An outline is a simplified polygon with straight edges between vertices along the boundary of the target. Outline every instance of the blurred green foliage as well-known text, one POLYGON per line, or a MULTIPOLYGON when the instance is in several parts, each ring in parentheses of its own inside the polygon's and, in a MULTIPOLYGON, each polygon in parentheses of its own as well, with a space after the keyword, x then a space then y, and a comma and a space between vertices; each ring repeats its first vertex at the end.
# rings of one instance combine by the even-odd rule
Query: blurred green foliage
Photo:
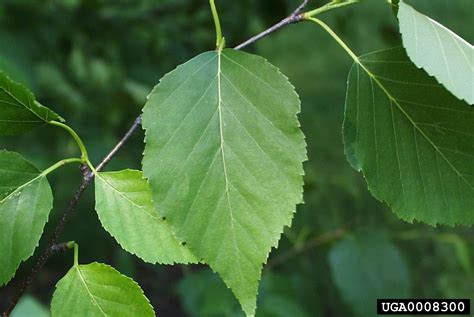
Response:
POLYGON ((30 295, 25 295, 20 301, 10 316, 15 317, 49 317, 50 315, 49 310, 43 305, 30 295))
POLYGON ((336 244, 329 252, 329 260, 332 271, 332 277, 335 283, 341 291, 342 298, 352 306, 357 314, 361 316, 374 316, 375 307, 366 303, 374 303, 377 298, 410 298, 410 283, 406 264, 398 250, 387 238, 383 233, 373 229, 348 234, 346 238, 336 244))
MULTIPOLYGON (((267 58, 287 75, 295 86, 302 100, 301 122, 308 142, 309 161, 305 165, 305 204, 299 206, 292 228, 285 231, 278 249, 272 252, 261 285, 257 316, 369 316, 375 303, 371 298, 385 295, 441 298, 474 297, 474 228, 432 227, 418 223, 410 224, 398 220, 388 208, 371 197, 362 176, 351 169, 344 157, 341 134, 346 79, 351 61, 329 36, 315 26, 302 23, 290 26, 246 49, 267 58), (404 284, 397 288, 390 281, 401 276, 404 284), (374 282, 365 281, 367 273, 374 282)), ((138 115, 148 93, 163 75, 179 64, 214 45, 214 30, 207 2, 194 0, 1 0, 0 5, 0 69, 32 89, 40 101, 64 116, 85 141, 93 162, 97 162, 109 151, 138 115)), ((122 251, 114 240, 101 228, 93 208, 93 190, 89 189, 61 239, 77 241, 81 247, 81 263, 96 261, 109 263, 138 281, 160 316, 240 316, 241 312, 230 292, 214 274, 202 266, 151 266, 122 251)), ((323 17, 358 54, 400 45, 396 20, 385 0, 365 0, 361 4, 329 13, 323 17)), ((228 46, 233 46, 281 19, 299 4, 296 0, 256 0, 226 1, 217 1, 228 46)), ((0 139, 0 147, 20 152, 42 168, 61 158, 75 155, 77 150, 70 137, 53 126, 20 137, 0 139)), ((471 0, 411 0, 411 5, 447 26, 470 42, 474 42, 474 13, 471 0)), ((50 177, 55 196, 55 207, 40 246, 43 247, 80 180, 80 172, 71 166, 50 177)), ((52 257, 28 291, 48 306, 55 284, 72 265, 72 253, 52 257)), ((143 135, 140 130, 110 164, 110 169, 140 168, 143 135)), ((4 306, 34 260, 30 260, 21 267, 17 278, 0 292, 0 308, 4 306)), ((312 0, 309 7, 320 5, 324 2, 312 0)))

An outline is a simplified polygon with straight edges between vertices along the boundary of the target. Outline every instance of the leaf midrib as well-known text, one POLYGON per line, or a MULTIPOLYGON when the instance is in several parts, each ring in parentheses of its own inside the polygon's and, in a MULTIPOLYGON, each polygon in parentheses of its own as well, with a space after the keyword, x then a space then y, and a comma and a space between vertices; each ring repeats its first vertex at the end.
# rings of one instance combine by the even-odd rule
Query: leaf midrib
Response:
POLYGON ((226 163, 224 149, 224 136, 222 114, 222 106, 223 108, 221 85, 221 75, 223 75, 221 71, 221 60, 222 52, 218 50, 217 54, 218 58, 217 77, 218 99, 218 109, 219 119, 220 141, 220 147, 225 183, 225 190, 226 198, 228 205, 230 215, 232 235, 234 245, 236 253, 238 257, 237 261, 241 280, 242 282, 244 279, 243 274, 240 262, 240 257, 238 256, 240 253, 237 243, 235 232, 234 221, 234 217, 231 204, 229 192, 229 181, 227 173, 226 163))
POLYGON ((108 316, 102 309, 95 297, 90 290, 82 273, 80 269, 79 265, 76 265, 74 266, 77 271, 82 283, 84 286, 87 292, 94 303, 99 309, 103 316, 108 316))

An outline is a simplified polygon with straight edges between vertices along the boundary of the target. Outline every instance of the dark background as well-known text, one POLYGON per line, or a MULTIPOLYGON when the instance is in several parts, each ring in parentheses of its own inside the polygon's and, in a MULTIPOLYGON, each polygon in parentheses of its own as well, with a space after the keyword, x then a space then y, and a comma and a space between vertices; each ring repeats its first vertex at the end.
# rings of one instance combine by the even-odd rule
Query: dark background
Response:
MULTIPOLYGON (((272 252, 261 283, 257 316, 370 316, 375 314, 375 297, 445 298, 474 298, 474 229, 465 227, 431 227, 420 223, 410 224, 399 220, 388 208, 371 197, 362 175, 351 169, 344 156, 341 134, 346 80, 351 61, 344 51, 316 25, 302 23, 290 26, 246 49, 267 58, 284 72, 295 86, 302 100, 301 126, 307 138, 309 161, 305 163, 305 204, 299 206, 292 228, 285 231, 278 250, 272 252)), ((64 116, 86 143, 93 163, 98 163, 125 132, 139 113, 148 93, 161 76, 202 51, 213 49, 215 39, 214 28, 207 1, 187 0, 0 0, 0 68, 32 90, 40 101, 64 116)), ((93 189, 89 187, 60 241, 75 240, 80 246, 80 263, 105 262, 134 279, 141 285, 159 316, 242 316, 239 306, 220 280, 203 266, 164 266, 147 264, 127 253, 102 229, 94 210, 93 189)), ((395 18, 385 0, 367 0, 360 4, 332 12, 322 16, 358 54, 400 45, 400 39, 395 18)), ((232 1, 216 0, 228 46, 234 46, 283 18, 298 5, 298 1, 282 0, 248 0, 232 1)), ((64 131, 54 127, 47 127, 16 138, 0 138, 0 147, 20 152, 42 169, 64 157, 77 156, 76 145, 64 131)), ((474 43, 474 6, 472 0, 412 0, 409 4, 450 28, 470 42, 474 43)), ((40 245, 41 250, 81 179, 77 166, 69 166, 49 176, 55 195, 54 209, 40 245)), ((72 252, 53 256, 28 290, 30 294, 47 308, 57 282, 72 265, 72 252)), ((139 130, 114 159, 107 169, 139 168, 143 146, 143 133, 139 130)), ((34 260, 30 259, 20 267, 16 277, 6 288, 0 288, 0 308, 4 307, 16 285, 25 275, 34 260)), ((15 316, 42 316, 34 303, 27 300, 15 316)), ((309 8, 324 4, 313 0, 309 8)))

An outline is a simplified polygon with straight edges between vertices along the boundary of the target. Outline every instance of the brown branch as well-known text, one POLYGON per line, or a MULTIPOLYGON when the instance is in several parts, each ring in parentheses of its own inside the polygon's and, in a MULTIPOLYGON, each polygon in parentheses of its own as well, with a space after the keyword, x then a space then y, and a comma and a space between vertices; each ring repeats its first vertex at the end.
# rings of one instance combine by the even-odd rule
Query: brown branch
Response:
POLYGON ((58 243, 51 246, 51 252, 53 253, 57 253, 66 252, 66 251, 71 249, 74 247, 74 243, 73 241, 69 241, 69 242, 58 243))
POLYGON ((267 29, 235 47, 236 50, 239 50, 247 46, 252 44, 261 39, 265 37, 287 25, 297 23, 302 21, 303 19, 301 12, 306 6, 309 0, 305 0, 289 16, 267 29))
POLYGON ((124 136, 115 146, 109 153, 96 168, 97 171, 101 171, 110 161, 113 157, 128 140, 141 124, 142 120, 141 115, 135 119, 135 120, 132 126, 131 127, 124 136))
MULTIPOLYGON (((48 260, 55 252, 57 248, 56 245, 60 235, 63 231, 65 225, 68 221, 73 213, 82 195, 93 179, 94 175, 85 165, 81 165, 81 170, 83 174, 83 178, 79 187, 76 191, 61 219, 55 229, 46 247, 39 257, 36 263, 24 281, 20 284, 19 288, 11 300, 7 309, 2 313, 2 317, 8 317, 15 307, 27 288, 48 260)), ((141 123, 141 116, 139 116, 125 135, 95 169, 100 172, 138 128, 141 123)))
MULTIPOLYGON (((19 288, 11 300, 7 309, 2 313, 1 317, 8 317, 11 313, 21 298, 28 287, 39 272, 44 266, 47 261, 55 252, 55 247, 60 235, 63 231, 65 225, 73 214, 82 195, 93 179, 94 175, 86 165, 80 166, 83 174, 83 178, 78 189, 76 191, 62 217, 55 229, 44 251, 42 252, 33 268, 24 281, 20 284, 19 288)), ((263 38, 287 25, 302 21, 301 11, 306 7, 308 0, 304 0, 293 13, 273 26, 235 47, 234 49, 239 50, 249 45, 254 43, 263 38)), ((128 140, 141 124, 141 114, 135 120, 131 127, 124 136, 101 162, 95 169, 100 172, 110 161, 120 149, 128 140)))

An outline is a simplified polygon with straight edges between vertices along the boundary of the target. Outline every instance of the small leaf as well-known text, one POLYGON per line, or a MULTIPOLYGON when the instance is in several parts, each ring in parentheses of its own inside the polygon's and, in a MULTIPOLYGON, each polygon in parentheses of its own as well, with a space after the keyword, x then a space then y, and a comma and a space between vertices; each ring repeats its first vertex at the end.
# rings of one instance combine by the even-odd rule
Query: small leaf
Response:
POLYGON ((397 215, 408 221, 418 220, 434 225, 438 223, 471 225, 474 221, 474 109, 452 95, 434 79, 411 63, 403 49, 391 49, 376 52, 360 57, 359 64, 355 63, 349 75, 344 126, 345 151, 349 161, 358 170, 362 170, 373 195, 380 200, 388 203, 397 215))
POLYGON ((51 304, 52 317, 91 316, 105 316, 109 317, 122 316, 138 316, 142 317, 155 316, 153 309, 142 290, 136 282, 107 265, 99 263, 93 263, 85 265, 74 265, 69 271, 58 283, 51 304))
POLYGON ((371 317, 376 315, 375 303, 378 298, 406 298, 410 296, 410 281, 407 266, 399 251, 382 232, 370 230, 363 230, 350 235, 335 245, 329 252, 329 261, 333 279, 345 302, 350 305, 357 315, 363 317, 371 317))
POLYGON ((402 35, 403 43, 411 60, 419 67, 424 69, 427 73, 433 76, 458 98, 467 101, 470 105, 474 105, 474 46, 469 43, 443 25, 420 13, 404 2, 400 1, 398 14, 400 29, 402 35))
POLYGON ((151 191, 147 182, 144 178, 141 171, 131 170, 125 170, 116 172, 98 173, 95 179, 96 191, 96 209, 100 220, 105 229, 110 233, 125 250, 140 257, 146 262, 163 264, 184 263, 196 263, 197 261, 190 251, 177 240, 172 231, 170 226, 155 210, 152 202, 151 191))
POLYGON ((0 285, 6 284, 14 275, 21 262, 30 257, 38 244, 52 207, 53 199, 52 192, 46 177, 30 164, 24 160, 22 156, 16 153, 5 151, 0 151, 0 161, 2 165, 0 169, 0 187, 1 191, 0 210, 0 285), (16 175, 17 179, 13 179, 16 175))
POLYGON ((45 107, 36 101, 33 93, 20 84, 13 81, 4 73, 0 70, 0 135, 16 135, 30 130, 36 127, 43 125, 52 120, 64 121, 65 120, 51 110, 45 107))
POLYGON ((170 222, 179 240, 185 241, 195 255, 210 265, 233 291, 247 315, 253 315, 256 307, 256 296, 262 268, 272 247, 276 247, 284 227, 290 225, 297 204, 302 202, 303 169, 302 163, 306 158, 306 145, 296 116, 300 109, 300 101, 291 84, 276 68, 260 57, 226 48, 221 52, 206 52, 185 63, 164 77, 151 93, 144 109, 143 125, 146 130, 143 170, 151 185, 155 208, 170 222))

